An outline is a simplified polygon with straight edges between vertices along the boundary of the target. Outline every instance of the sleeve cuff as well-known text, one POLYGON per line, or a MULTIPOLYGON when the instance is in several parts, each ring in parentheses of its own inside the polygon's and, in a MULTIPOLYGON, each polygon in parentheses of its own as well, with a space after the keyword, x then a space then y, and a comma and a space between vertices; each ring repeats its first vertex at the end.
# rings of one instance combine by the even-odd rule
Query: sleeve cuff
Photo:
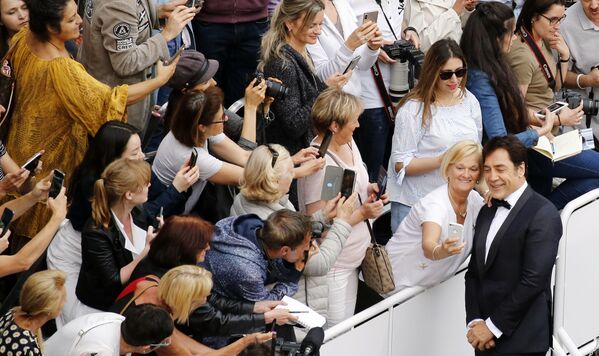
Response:
POLYGON ((490 318, 487 318, 485 321, 486 325, 493 334, 495 337, 499 339, 502 335, 503 333, 495 326, 490 318))
POLYGON ((403 166, 401 170, 399 172, 395 172, 395 177, 396 183, 397 185, 401 185, 405 177, 406 172, 406 168, 414 157, 407 157, 397 161, 398 162, 403 162, 403 166))

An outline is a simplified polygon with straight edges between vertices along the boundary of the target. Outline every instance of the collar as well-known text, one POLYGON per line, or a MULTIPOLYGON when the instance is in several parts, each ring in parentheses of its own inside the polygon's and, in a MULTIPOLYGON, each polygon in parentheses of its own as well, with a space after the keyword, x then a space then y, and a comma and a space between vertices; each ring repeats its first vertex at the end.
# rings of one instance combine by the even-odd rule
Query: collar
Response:
POLYGON ((517 202, 524 192, 528 185, 526 181, 525 181, 523 185, 515 191, 506 197, 505 199, 513 208, 517 202))
POLYGON ((581 26, 583 30, 592 30, 599 31, 599 26, 595 25, 586 15, 583 8, 581 3, 577 3, 576 5, 578 6, 577 11, 577 15, 579 19, 580 23, 581 26))

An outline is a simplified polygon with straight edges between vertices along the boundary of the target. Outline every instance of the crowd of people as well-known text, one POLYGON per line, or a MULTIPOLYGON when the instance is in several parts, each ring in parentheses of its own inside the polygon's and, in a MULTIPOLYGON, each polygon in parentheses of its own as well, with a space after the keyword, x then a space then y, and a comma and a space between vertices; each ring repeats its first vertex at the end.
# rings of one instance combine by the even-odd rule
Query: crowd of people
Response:
POLYGON ((132 353, 167 355, 268 355, 268 341, 276 337, 297 341, 297 315, 284 307, 283 296, 294 297, 326 318, 325 329, 353 316, 357 307, 361 265, 371 241, 370 221, 389 213, 391 237, 385 247, 392 266, 395 289, 382 298, 412 286, 430 287, 452 276, 470 258, 466 278, 467 339, 477 355, 544 355, 551 345, 551 274, 562 230, 558 212, 574 199, 599 187, 599 152, 590 148, 555 162, 534 149, 538 141, 598 123, 594 88, 599 88, 599 53, 586 47, 599 39, 599 1, 580 0, 567 8, 562 0, 489 1, 485 0, 221 0, 0 0, 0 80, 15 80, 13 101, 0 102, 0 253, 1 298, 0 345, 1 355, 118 355, 132 353), (353 183, 330 196, 324 194, 339 171, 351 174, 353 183), (566 101, 568 105, 550 111, 554 101, 566 101), (388 179, 386 192, 379 179, 388 179))

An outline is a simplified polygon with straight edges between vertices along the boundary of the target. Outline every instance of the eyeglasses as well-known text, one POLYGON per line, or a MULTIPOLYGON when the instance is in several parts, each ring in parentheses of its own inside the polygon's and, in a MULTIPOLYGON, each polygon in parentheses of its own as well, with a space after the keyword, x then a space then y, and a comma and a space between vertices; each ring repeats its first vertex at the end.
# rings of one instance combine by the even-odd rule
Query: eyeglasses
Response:
POLYGON ((171 345, 171 339, 172 338, 168 337, 161 342, 156 344, 150 344, 150 349, 146 352, 149 353, 156 350, 157 349, 163 347, 167 347, 171 345))
POLYGON ((565 14, 561 17, 552 17, 550 18, 542 14, 539 15, 548 20, 550 25, 554 26, 562 22, 566 18, 566 14, 565 14))
POLYGON ((274 168, 275 165, 279 156, 279 153, 270 146, 270 144, 267 144, 266 146, 272 155, 271 167, 274 168))
POLYGON ((210 125, 212 125, 222 123, 226 123, 224 122, 228 121, 228 117, 224 111, 223 112, 223 116, 222 114, 221 120, 217 121, 214 121, 209 124, 210 125))
POLYGON ((439 76, 441 80, 448 80, 452 78, 454 74, 455 74, 457 78, 461 78, 465 76, 467 72, 467 68, 463 67, 464 68, 459 68, 454 71, 447 71, 449 70, 444 71, 440 71, 439 76))

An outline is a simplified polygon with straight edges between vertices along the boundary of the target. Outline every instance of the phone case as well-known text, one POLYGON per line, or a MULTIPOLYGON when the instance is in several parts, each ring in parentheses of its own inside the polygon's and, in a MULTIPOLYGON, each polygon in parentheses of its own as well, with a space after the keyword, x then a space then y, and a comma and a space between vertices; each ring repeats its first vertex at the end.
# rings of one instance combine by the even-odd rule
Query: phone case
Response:
POLYGON ((327 201, 335 198, 341 189, 342 182, 343 176, 343 168, 336 166, 327 166, 325 170, 325 175, 322 188, 321 195, 321 200, 327 201))

